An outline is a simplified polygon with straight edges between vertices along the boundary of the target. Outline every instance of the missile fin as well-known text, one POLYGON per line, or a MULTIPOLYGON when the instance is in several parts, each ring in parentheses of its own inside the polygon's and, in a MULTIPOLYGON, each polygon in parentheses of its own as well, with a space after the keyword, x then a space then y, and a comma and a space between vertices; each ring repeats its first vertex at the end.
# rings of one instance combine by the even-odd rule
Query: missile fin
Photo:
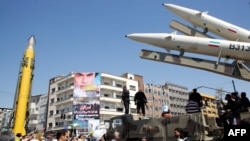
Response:
POLYGON ((172 36, 170 35, 166 36, 164 39, 170 40, 171 38, 172 40, 172 36))
POLYGON ((169 34, 169 35, 164 38, 166 39, 172 39, 172 35, 176 35, 177 33, 177 31, 175 31, 169 34))
POLYGON ((176 35, 177 33, 177 31, 175 31, 169 34, 173 34, 176 35))
POLYGON ((202 16, 202 14, 208 14, 208 11, 203 11, 205 12, 200 12, 195 15, 199 16, 202 16))

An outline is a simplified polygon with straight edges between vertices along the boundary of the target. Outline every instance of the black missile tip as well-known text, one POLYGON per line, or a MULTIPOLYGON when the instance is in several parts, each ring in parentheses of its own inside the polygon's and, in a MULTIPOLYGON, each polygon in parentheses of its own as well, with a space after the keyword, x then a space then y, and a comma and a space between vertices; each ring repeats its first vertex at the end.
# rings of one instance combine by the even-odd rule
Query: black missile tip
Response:
POLYGON ((124 36, 127 37, 127 35, 124 36))

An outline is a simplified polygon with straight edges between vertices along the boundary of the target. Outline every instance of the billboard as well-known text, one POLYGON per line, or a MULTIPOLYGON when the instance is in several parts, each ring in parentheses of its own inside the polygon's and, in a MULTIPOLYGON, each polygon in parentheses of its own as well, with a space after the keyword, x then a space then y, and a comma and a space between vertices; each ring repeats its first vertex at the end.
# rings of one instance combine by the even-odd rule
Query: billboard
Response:
POLYGON ((75 119, 74 118, 74 123, 78 125, 78 127, 79 131, 84 132, 89 132, 94 130, 99 127, 100 121, 100 97, 101 73, 93 72, 84 72, 80 73, 75 73, 74 78, 74 91, 73 95, 74 99, 73 104, 73 112, 75 119))
POLYGON ((87 99, 82 99, 76 98, 79 100, 74 100, 73 105, 73 107, 74 115, 78 115, 78 118, 93 118, 98 119, 101 117, 99 117, 100 101, 96 99, 95 100, 91 100, 86 98, 87 99))
POLYGON ((90 73, 76 73, 74 77, 74 95, 73 93, 74 98, 89 97, 87 98, 93 97, 91 98, 100 97, 100 88, 101 78, 100 73, 92 72, 88 72, 90 73))

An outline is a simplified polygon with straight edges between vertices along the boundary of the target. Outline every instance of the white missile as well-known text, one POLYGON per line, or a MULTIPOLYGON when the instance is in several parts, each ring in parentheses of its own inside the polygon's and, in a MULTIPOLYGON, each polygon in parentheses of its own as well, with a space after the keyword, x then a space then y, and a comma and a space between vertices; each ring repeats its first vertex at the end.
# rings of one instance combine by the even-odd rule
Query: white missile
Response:
POLYGON ((250 61, 250 43, 245 42, 241 42, 226 40, 214 39, 198 37, 189 36, 173 34, 163 33, 132 33, 134 34, 129 34, 125 36, 133 40, 144 43, 152 45, 168 50, 176 50, 180 51, 181 56, 184 52, 188 52, 193 53, 206 55, 218 57, 228 58, 237 60, 241 60, 250 61))
POLYGON ((177 15, 188 21, 195 26, 197 26, 203 28, 205 33, 206 32, 208 31, 210 32, 218 35, 228 40, 250 42, 250 31, 248 30, 232 24, 222 20, 209 15, 208 16, 208 12, 203 12, 176 5, 172 4, 163 4, 163 6, 177 15))

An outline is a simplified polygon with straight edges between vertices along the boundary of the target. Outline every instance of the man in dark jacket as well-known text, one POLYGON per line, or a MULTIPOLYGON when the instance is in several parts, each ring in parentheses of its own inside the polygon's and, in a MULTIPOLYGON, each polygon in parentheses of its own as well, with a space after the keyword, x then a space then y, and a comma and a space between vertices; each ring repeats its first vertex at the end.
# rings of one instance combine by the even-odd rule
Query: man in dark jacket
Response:
POLYGON ((233 101, 230 94, 226 94, 225 99, 227 101, 226 105, 222 100, 221 103, 223 106, 224 111, 225 109, 225 113, 223 114, 219 117, 221 122, 222 122, 224 127, 229 125, 233 125, 234 114, 236 105, 235 101, 233 101))
POLYGON ((137 113, 140 113, 140 109, 141 111, 143 116, 145 116, 145 106, 147 106, 146 103, 147 103, 147 99, 143 91, 139 90, 135 95, 134 99, 135 103, 136 106, 137 104, 137 113))
POLYGON ((123 87, 122 97, 122 101, 124 105, 125 109, 125 114, 129 114, 129 110, 130 98, 129 100, 130 96, 129 89, 128 91, 126 86, 123 87))
POLYGON ((194 101, 198 103, 201 108, 203 105, 202 101, 202 97, 201 97, 200 93, 197 92, 197 88, 196 90, 195 87, 190 95, 191 96, 192 95, 194 101))
POLYGON ((248 107, 250 107, 250 103, 248 98, 246 96, 246 92, 242 92, 241 95, 241 103, 240 101, 241 112, 248 112, 248 107))

